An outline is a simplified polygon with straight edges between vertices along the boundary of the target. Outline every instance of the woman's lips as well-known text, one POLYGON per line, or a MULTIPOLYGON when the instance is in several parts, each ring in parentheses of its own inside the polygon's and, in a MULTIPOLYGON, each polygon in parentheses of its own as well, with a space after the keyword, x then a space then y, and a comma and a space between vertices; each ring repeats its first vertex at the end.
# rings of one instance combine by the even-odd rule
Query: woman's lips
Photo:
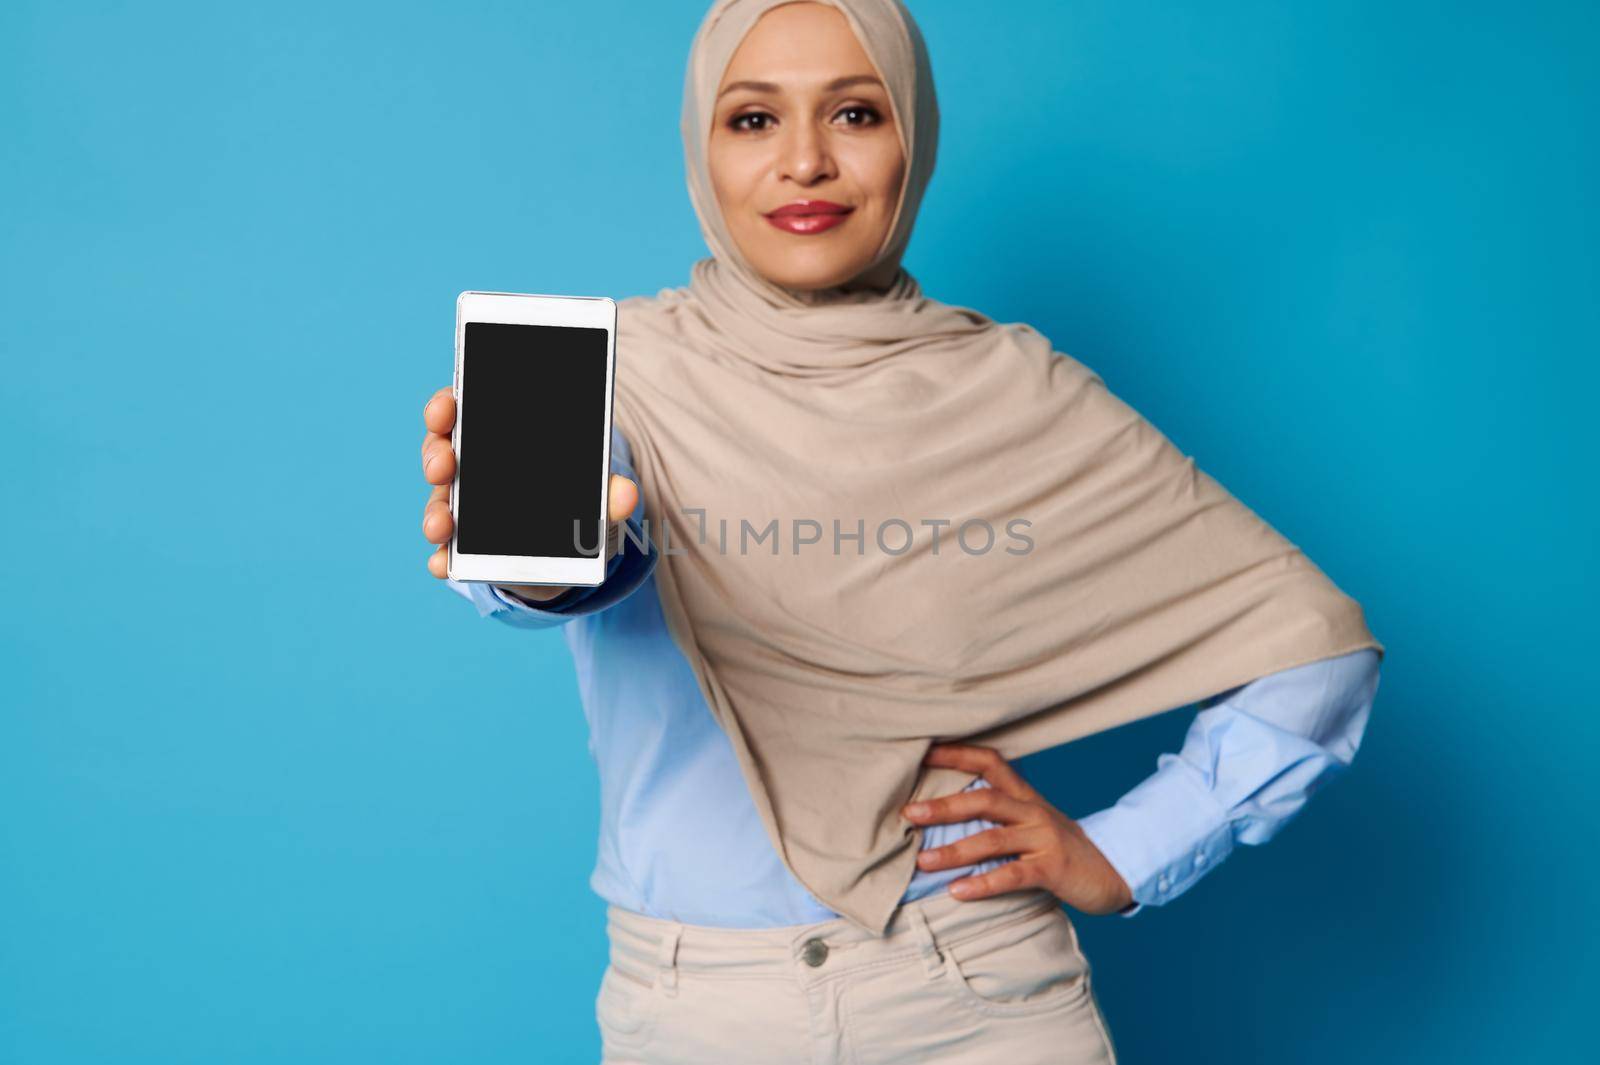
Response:
POLYGON ((803 235, 819 233, 837 226, 847 219, 853 208, 823 200, 803 200, 792 202, 763 215, 774 226, 787 232, 803 235))

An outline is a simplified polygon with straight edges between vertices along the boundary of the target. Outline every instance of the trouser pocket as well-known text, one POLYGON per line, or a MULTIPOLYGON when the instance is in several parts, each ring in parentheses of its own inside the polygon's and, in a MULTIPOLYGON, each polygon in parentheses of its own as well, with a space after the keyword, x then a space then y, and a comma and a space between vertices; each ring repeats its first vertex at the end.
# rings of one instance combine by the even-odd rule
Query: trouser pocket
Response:
POLYGON ((660 990, 654 984, 654 974, 614 957, 603 973, 595 1005, 595 1016, 604 1046, 609 1050, 638 1049, 649 1041, 659 1005, 660 990))
POLYGON ((951 945, 937 944, 946 961, 945 981, 965 1005, 989 1016, 1017 1016, 1069 1009, 1082 1003, 1089 995, 1089 967, 1070 920, 1058 905, 1053 904, 951 945))

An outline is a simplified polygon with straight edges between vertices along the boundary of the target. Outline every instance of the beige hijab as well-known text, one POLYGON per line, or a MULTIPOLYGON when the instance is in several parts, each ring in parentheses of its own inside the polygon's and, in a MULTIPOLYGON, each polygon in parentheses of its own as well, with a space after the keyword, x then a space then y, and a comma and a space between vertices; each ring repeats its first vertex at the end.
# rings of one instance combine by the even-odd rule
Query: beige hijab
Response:
MULTIPOLYGON (((1380 651, 1359 607, 1292 544, 1208 476, 1089 370, 1032 329, 926 298, 903 268, 886 290, 797 294, 763 280, 741 256, 725 228, 706 168, 715 89, 734 50, 758 16, 784 0, 717 0, 691 48, 682 119, 689 188, 712 257, 694 264, 690 285, 620 302, 616 420, 632 448, 653 540, 669 550, 655 572, 665 618, 733 748, 771 840, 787 867, 816 898, 864 929, 882 935, 912 875, 921 832, 899 815, 904 802, 960 791, 973 775, 919 764, 931 742, 957 740, 993 746, 1010 759, 1191 703, 1272 672, 1366 647, 1380 651)), ((925 45, 898 0, 831 0, 846 15, 887 86, 910 166, 895 225, 879 258, 899 262, 934 161, 938 115, 925 45)))

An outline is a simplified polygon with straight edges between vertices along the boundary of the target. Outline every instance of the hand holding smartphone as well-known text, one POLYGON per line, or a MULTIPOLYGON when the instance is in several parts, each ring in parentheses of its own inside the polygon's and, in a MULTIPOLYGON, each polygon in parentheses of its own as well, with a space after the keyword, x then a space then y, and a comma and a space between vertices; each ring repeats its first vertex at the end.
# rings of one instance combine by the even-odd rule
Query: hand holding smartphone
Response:
POLYGON ((630 479, 609 474, 612 394, 615 371, 615 303, 604 299, 465 292, 457 300, 455 384, 434 394, 425 407, 424 476, 434 486, 424 510, 424 537, 441 546, 428 561, 433 576, 494 583, 535 602, 550 600, 571 586, 598 586, 619 543, 618 528, 638 502, 638 488, 630 479))

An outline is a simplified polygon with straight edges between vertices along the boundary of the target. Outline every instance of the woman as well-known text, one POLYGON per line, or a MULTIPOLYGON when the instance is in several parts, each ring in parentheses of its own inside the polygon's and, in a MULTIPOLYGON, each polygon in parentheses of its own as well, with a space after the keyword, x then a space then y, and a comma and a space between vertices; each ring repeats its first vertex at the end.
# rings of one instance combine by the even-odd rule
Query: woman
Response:
MULTIPOLYGON (((1115 1057, 1064 902, 1093 915, 1169 902, 1241 843, 1264 842, 1355 754, 1375 692, 1381 646, 1326 578, 1039 335, 923 298, 899 261, 933 163, 938 115, 921 35, 897 0, 718 0, 696 36, 685 84, 684 133, 691 195, 713 257, 696 264, 690 287, 621 302, 612 520, 625 529, 608 547, 608 579, 595 590, 452 585, 484 614, 523 628, 562 625, 576 664, 605 806, 593 887, 607 902, 611 955, 596 1005, 607 1062, 1105 1062, 1115 1057), (1193 701, 1203 706, 1181 750, 1112 808, 1075 822, 1025 782, 1007 758, 1193 701), (999 522, 1013 544, 969 543, 969 530, 999 522)), ((426 538, 448 541, 454 403, 444 388, 425 407, 426 538)), ((443 546, 428 567, 445 577, 443 546)))

